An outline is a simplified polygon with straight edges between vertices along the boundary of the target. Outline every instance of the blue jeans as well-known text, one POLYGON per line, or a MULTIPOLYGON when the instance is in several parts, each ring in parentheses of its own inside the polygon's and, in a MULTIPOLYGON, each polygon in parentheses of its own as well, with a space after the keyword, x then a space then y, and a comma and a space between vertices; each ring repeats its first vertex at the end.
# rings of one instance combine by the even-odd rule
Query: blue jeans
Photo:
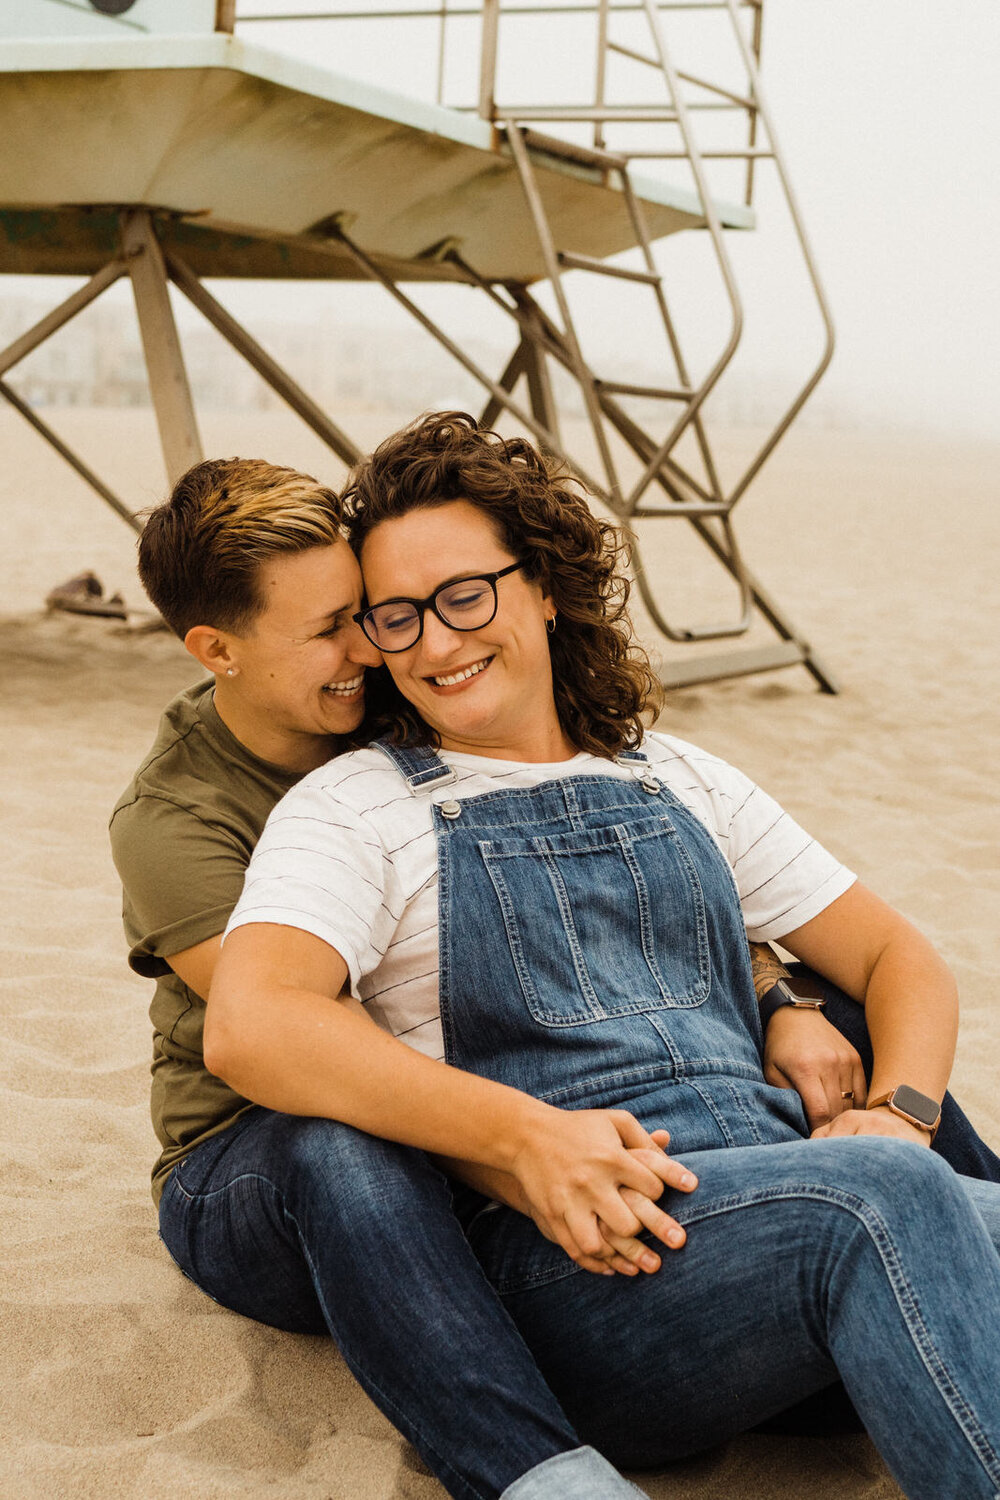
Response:
POLYGON ((1000 1186, 960 1178, 927 1148, 886 1138, 856 1137, 699 1152, 679 1157, 699 1173, 700 1185, 691 1197, 674 1194, 667 1207, 689 1229, 686 1248, 666 1255, 660 1273, 633 1279, 592 1277, 574 1267, 510 1209, 481 1214, 469 1227, 472 1245, 575 1427, 619 1467, 658 1467, 743 1431, 840 1376, 877 1447, 910 1500, 996 1500, 1000 1487, 1000 1186))
POLYGON ((493 1500, 529 1470, 581 1444, 477 1263, 455 1214, 450 1181, 423 1153, 379 1139, 334 1121, 297 1117, 257 1108, 197 1148, 171 1171, 160 1205, 160 1235, 176 1263, 209 1296, 238 1313, 287 1331, 331 1335, 363 1389, 420 1453, 449 1493, 463 1500, 493 1500))
MULTIPOLYGON (((423 1455, 448 1491, 464 1500, 497 1496, 532 1468, 586 1440, 617 1453, 628 1434, 647 1425, 639 1394, 649 1389, 647 1370, 613 1432, 601 1410, 590 1412, 577 1398, 592 1388, 593 1369, 570 1362, 559 1378, 560 1395, 581 1435, 560 1406, 476 1260, 454 1212, 452 1191, 446 1179, 424 1155, 332 1122, 302 1119, 257 1109, 195 1150, 169 1177, 160 1210, 161 1234, 175 1261, 210 1297, 244 1315, 285 1330, 332 1335, 362 1387, 423 1455)), ((736 1406, 720 1417, 717 1398, 731 1380, 732 1366, 708 1375, 709 1397, 678 1452, 716 1441, 803 1397, 807 1387, 798 1377, 749 1410, 736 1406)), ((557 1251, 547 1268, 552 1294, 586 1299, 615 1284, 579 1273, 557 1251)), ((958 1168, 973 1171, 986 1149, 955 1105, 952 1150, 958 1168)), ((818 1362, 812 1423, 822 1425, 830 1410, 839 1411, 835 1369, 824 1358, 818 1362)), ((702 1242, 700 1224, 681 1257, 669 1252, 655 1280, 674 1297, 678 1267, 690 1271, 702 1242)), ((704 1185, 674 1210, 705 1215, 708 1154, 694 1161, 704 1185)), ((709 1373, 715 1358, 705 1331, 698 1331, 700 1369, 709 1373)), ((763 1262, 768 1298, 780 1293, 786 1276, 763 1262)), ((636 1465, 660 1458, 629 1440, 622 1451, 636 1465)), ((534 1319, 530 1293, 514 1293, 514 1313, 534 1319)), ((623 1281, 630 1308, 649 1293, 623 1281)), ((475 1220, 475 1196, 462 1191, 467 1219, 475 1220)), ((748 1308, 758 1300, 748 1278, 741 1293, 748 1308)), ((471 1225, 480 1245, 490 1213, 471 1225)), ((780 1243, 784 1219, 767 1217, 780 1243)), ((750 1273, 744 1248, 733 1261, 750 1273)), ((747 1345, 756 1363, 757 1331, 747 1345)), ((678 1413, 676 1390, 665 1410, 678 1413)), ((600 1346, 596 1366, 607 1369, 600 1346)))

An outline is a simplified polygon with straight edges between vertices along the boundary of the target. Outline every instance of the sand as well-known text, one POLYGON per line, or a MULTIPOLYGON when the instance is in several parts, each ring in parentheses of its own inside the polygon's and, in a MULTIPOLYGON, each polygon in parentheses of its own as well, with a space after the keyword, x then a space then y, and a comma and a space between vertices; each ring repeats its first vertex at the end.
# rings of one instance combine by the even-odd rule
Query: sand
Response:
MULTIPOLYGON (((147 1183, 154 1145, 146 1110, 149 986, 125 968, 117 885, 104 834, 108 811, 151 738, 160 706, 197 673, 178 645, 165 635, 128 635, 113 623, 43 613, 48 588, 87 566, 139 605, 131 534, 11 413, 0 413, 0 503, 6 526, 0 620, 4 718, 2 790, 6 825, 0 1011, 4 1067, 0 1091, 3 1387, 0 1492, 14 1500, 46 1496, 315 1500, 432 1500, 444 1493, 360 1391, 327 1341, 282 1335, 219 1309, 181 1278, 158 1242, 147 1183)), ((742 530, 750 560, 842 679, 841 697, 820 696, 802 669, 674 693, 663 725, 735 761, 938 942, 958 973, 965 1006, 954 1088, 989 1141, 1000 1146, 998 978, 997 768, 1000 533, 998 450, 939 439, 800 431, 789 438, 747 502, 742 530)), ((752 1436, 640 1484, 653 1500, 885 1500, 899 1493, 864 1437, 820 1440, 752 1436)), ((58 425, 137 506, 158 500, 163 484, 148 412, 57 412, 58 425)), ((209 452, 255 452, 339 479, 339 467, 289 417, 269 413, 205 421, 209 452)), ((385 415, 357 413, 352 427, 367 442, 391 425, 385 415)))

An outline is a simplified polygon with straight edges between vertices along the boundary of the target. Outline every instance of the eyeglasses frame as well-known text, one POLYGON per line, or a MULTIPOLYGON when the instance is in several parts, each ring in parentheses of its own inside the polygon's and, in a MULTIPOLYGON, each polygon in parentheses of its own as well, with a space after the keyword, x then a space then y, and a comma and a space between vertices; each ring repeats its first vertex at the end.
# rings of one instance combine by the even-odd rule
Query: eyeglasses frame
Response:
POLYGON ((418 643, 423 635, 426 611, 430 609, 446 628, 465 633, 470 633, 483 628, 495 619, 499 606, 497 584, 498 580, 525 566, 523 561, 518 561, 492 573, 473 573, 448 580, 437 587, 430 596, 420 599, 403 596, 389 598, 359 611, 352 616, 353 621, 360 626, 369 642, 385 654, 396 654, 410 649, 418 643), (487 619, 469 627, 456 626, 444 617, 436 603, 438 595, 446 589, 470 581, 481 581, 489 584, 493 594, 494 603, 493 608, 487 619), (367 618, 374 610, 389 605, 410 604, 418 615, 418 631, 413 640, 403 647, 386 648, 373 638, 366 625, 367 618))

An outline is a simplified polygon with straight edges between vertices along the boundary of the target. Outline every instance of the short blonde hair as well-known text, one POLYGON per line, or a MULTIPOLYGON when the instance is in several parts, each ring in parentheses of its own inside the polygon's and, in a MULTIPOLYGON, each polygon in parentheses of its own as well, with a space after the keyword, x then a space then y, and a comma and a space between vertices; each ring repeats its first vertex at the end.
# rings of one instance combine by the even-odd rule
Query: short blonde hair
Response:
POLYGON ((149 513, 139 540, 139 573, 147 593, 168 624, 182 639, 194 625, 207 625, 244 634, 264 607, 258 584, 260 566, 273 557, 335 543, 341 539, 341 504, 337 495, 310 476, 257 459, 208 460, 191 468, 181 477, 167 501, 149 513))

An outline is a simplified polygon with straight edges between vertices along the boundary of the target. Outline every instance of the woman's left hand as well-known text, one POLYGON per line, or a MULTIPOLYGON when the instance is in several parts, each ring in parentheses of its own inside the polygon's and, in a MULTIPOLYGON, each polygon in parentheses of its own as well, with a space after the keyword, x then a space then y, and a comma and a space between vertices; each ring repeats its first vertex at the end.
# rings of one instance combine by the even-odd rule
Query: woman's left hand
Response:
POLYGON ((802 1099, 810 1129, 814 1133, 847 1111, 866 1103, 866 1083, 861 1058, 854 1047, 819 1011, 783 1006, 772 1014, 765 1033, 764 1076, 774 1087, 795 1089, 802 1099))

